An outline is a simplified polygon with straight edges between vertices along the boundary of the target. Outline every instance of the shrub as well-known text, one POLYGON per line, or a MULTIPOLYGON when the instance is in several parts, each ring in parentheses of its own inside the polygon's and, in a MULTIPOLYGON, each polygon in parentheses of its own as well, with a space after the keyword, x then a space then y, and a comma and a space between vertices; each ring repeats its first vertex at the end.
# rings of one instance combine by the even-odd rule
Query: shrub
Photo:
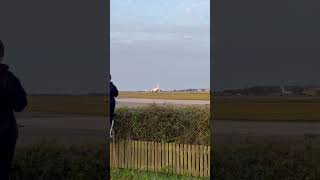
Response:
POLYGON ((68 146, 61 145, 53 143, 46 143, 25 146, 17 148, 15 159, 13 167, 12 178, 14 180, 34 179, 45 180, 54 180, 58 179, 63 180, 72 180, 101 179, 105 179, 107 174, 106 163, 107 162, 106 145, 68 146))
POLYGON ((208 145, 210 142, 209 120, 210 114, 208 107, 197 107, 193 106, 185 107, 178 107, 169 105, 161 106, 154 104, 146 107, 126 108, 120 108, 116 110, 116 115, 114 129, 117 139, 128 139, 145 141, 168 142, 195 144, 204 144, 208 145))
POLYGON ((212 179, 229 180, 237 179, 242 180, 271 180, 275 179, 288 180, 317 180, 320 176, 320 160, 319 156, 320 148, 296 147, 296 144, 283 144, 262 142, 260 143, 241 145, 232 145, 216 146, 213 150, 213 157, 211 162, 213 170, 211 175, 212 179))

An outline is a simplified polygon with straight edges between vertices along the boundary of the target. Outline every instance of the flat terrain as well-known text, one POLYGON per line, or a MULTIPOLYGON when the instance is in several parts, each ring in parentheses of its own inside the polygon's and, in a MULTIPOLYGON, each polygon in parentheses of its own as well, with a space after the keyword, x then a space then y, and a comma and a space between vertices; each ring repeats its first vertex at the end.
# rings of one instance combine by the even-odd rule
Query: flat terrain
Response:
POLYGON ((246 142, 247 140, 260 141, 263 139, 275 142, 302 141, 309 136, 320 138, 320 97, 218 97, 213 100, 213 108, 214 119, 211 123, 213 138, 216 144, 225 143, 229 144, 232 143, 246 142))
POLYGON ((105 96, 30 96, 28 98, 29 104, 26 110, 28 112, 44 112, 48 113, 49 112, 53 113, 66 114, 76 114, 105 116, 107 114, 107 110, 109 105, 107 101, 105 96))
POLYGON ((292 122, 284 121, 280 122, 270 121, 232 121, 216 120, 212 122, 211 133, 215 144, 221 144, 244 143, 248 141, 253 141, 251 142, 266 140, 279 143, 284 142, 301 142, 307 137, 312 137, 316 138, 320 140, 320 122, 292 122))
POLYGON ((128 106, 126 107, 144 106, 150 104, 157 104, 161 105, 165 104, 178 105, 205 105, 209 106, 210 105, 210 101, 208 100, 176 100, 158 99, 151 99, 133 98, 119 98, 121 99, 117 99, 117 103, 118 107, 123 107, 128 106))
MULTIPOLYGON (((267 138, 273 140, 299 140, 309 135, 320 135, 320 97, 237 97, 227 98, 218 97, 214 99, 214 117, 215 121, 212 122, 212 132, 216 142, 242 141, 249 137, 253 139, 258 138, 267 138)), ((53 137, 70 142, 83 141, 86 137, 89 141, 98 139, 103 141, 106 136, 105 127, 106 115, 108 104, 103 96, 34 96, 29 98, 29 106, 26 113, 18 114, 18 122, 25 126, 20 129, 21 135, 19 141, 22 143, 29 143, 28 137, 38 140, 44 137, 53 137)), ((142 106, 154 103, 160 104, 167 103, 178 105, 209 105, 209 100, 182 100, 177 99, 173 100, 144 98, 124 98, 123 96, 118 99, 118 107, 130 106, 128 107, 142 106)))
POLYGON ((214 118, 220 120, 241 120, 264 121, 320 121, 320 97, 217 97, 213 99, 213 108, 214 118))
MULTIPOLYGON (((19 145, 35 143, 45 140, 55 140, 59 142, 71 144, 101 142, 105 142, 108 135, 107 120, 109 119, 106 117, 108 104, 105 100, 107 97, 99 96, 31 96, 29 99, 29 105, 25 112, 21 113, 17 113, 17 121, 20 126, 19 133, 19 145)), ((129 107, 136 106, 144 106, 153 103, 164 103, 163 100, 141 99, 119 99, 118 107, 129 106, 129 107)), ((165 101, 173 104, 208 104, 208 101, 172 100, 167 100, 165 101)))
POLYGON ((108 133, 106 129, 107 129, 107 122, 108 118, 101 116, 88 116, 73 114, 44 113, 30 113, 21 113, 17 114, 17 121, 19 125, 19 134, 18 145, 21 145, 37 143, 43 141, 55 141, 59 143, 75 144, 88 143, 97 143, 106 142, 108 133))
POLYGON ((205 92, 201 93, 197 92, 192 93, 190 92, 160 92, 156 93, 152 92, 130 92, 126 91, 128 92, 120 92, 119 94, 119 98, 133 98, 152 99, 162 99, 181 100, 210 100, 210 94, 205 92))

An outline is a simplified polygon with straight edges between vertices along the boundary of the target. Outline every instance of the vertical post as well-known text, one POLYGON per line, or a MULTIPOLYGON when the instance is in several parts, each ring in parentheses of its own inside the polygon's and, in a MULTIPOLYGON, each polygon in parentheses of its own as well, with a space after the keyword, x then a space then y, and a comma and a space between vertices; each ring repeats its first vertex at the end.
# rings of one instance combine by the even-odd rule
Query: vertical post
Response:
POLYGON ((186 175, 188 172, 188 157, 187 152, 188 151, 187 147, 188 149, 187 144, 184 144, 184 174, 186 175))
POLYGON ((200 151, 199 149, 200 153, 200 177, 203 177, 204 173, 203 175, 203 157, 204 153, 203 152, 203 145, 200 145, 200 151))
POLYGON ((183 175, 184 173, 184 159, 183 148, 184 150, 183 144, 180 144, 180 174, 183 175))
POLYGON ((169 173, 172 173, 172 168, 173 170, 172 166, 173 168, 172 163, 172 143, 169 143, 168 146, 168 152, 169 150, 168 155, 169 162, 168 163, 169 169, 169 173))
POLYGON ((173 174, 177 174, 176 165, 176 144, 174 143, 172 143, 172 172, 173 174))
POLYGON ((207 177, 208 176, 207 171, 208 173, 207 169, 208 171, 208 155, 207 146, 204 146, 204 177, 207 177))
POLYGON ((192 160, 191 158, 192 165, 191 163, 192 175, 195 176, 196 176, 195 159, 196 159, 195 156, 196 156, 195 151, 195 145, 192 145, 192 160))
POLYGON ((162 150, 161 148, 162 154, 162 161, 161 168, 163 171, 163 169, 166 165, 166 154, 165 147, 165 143, 161 143, 162 145, 162 150))
POLYGON ((195 164, 196 171, 196 176, 199 177, 200 176, 199 169, 200 169, 199 166, 199 145, 196 145, 196 152, 195 150, 196 156, 196 163, 195 161, 196 165, 195 164))
POLYGON ((192 154, 191 145, 190 144, 186 145, 188 146, 188 151, 187 149, 188 154, 187 152, 188 160, 188 175, 191 175, 192 173, 192 154))

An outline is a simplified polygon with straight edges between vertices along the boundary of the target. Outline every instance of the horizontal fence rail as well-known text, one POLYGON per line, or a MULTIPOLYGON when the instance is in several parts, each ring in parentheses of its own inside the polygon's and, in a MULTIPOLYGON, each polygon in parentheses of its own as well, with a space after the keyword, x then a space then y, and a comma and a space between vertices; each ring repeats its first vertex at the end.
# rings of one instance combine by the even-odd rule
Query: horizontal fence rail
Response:
POLYGON ((142 141, 116 141, 110 143, 110 157, 111 167, 116 168, 123 168, 128 169, 149 171, 156 172, 162 172, 174 174, 194 176, 197 177, 210 177, 210 146, 202 145, 179 144, 171 143, 162 143, 142 141))

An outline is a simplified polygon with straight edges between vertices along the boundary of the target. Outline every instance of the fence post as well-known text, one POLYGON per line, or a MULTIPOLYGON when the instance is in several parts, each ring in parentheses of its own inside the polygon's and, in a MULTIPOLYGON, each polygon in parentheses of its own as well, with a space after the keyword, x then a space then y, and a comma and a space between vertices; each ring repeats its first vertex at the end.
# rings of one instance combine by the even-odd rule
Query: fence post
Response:
POLYGON ((165 165, 165 145, 162 141, 161 146, 161 152, 162 158, 161 162, 162 160, 161 166, 161 170, 163 170, 163 168, 165 165))
POLYGON ((144 152, 143 150, 144 155, 143 153, 144 159, 144 170, 148 170, 148 142, 146 141, 144 141, 144 152))
POLYGON ((153 142, 151 142, 152 151, 151 158, 151 167, 152 171, 155 171, 155 143, 153 142))
POLYGON ((208 163, 207 165, 208 161, 207 162, 208 158, 207 160, 208 155, 207 150, 207 146, 204 146, 204 177, 207 177, 207 167, 208 163))
POLYGON ((168 156, 169 160, 169 164, 168 162, 169 166, 169 172, 171 175, 173 167, 173 165, 172 161, 173 163, 172 158, 173 154, 172 151, 172 143, 169 143, 169 149, 168 147, 169 153, 169 158, 168 156))
POLYGON ((200 176, 199 169, 200 169, 199 166, 199 145, 196 145, 196 166, 195 164, 196 172, 196 176, 199 177, 200 176))
POLYGON ((200 145, 200 151, 199 149, 200 153, 200 177, 203 177, 203 145, 200 145))
POLYGON ((135 163, 134 169, 136 169, 137 171, 138 167, 138 142, 136 141, 134 141, 134 152, 135 150, 134 155, 134 163, 135 161, 134 165, 135 163))
POLYGON ((191 161, 192 161, 191 167, 192 171, 192 176, 196 176, 196 170, 195 161, 196 157, 195 150, 195 145, 192 145, 192 157, 191 161))
POLYGON ((175 164, 176 166, 175 171, 178 175, 180 173, 179 170, 180 172, 179 168, 180 158, 180 153, 178 152, 180 152, 179 148, 179 144, 175 144, 175 153, 174 151, 175 155, 175 158, 176 156, 175 160, 175 164))
POLYGON ((151 171, 151 142, 148 142, 147 140, 147 171, 151 171))
POLYGON ((134 169, 134 152, 135 154, 134 147, 134 141, 130 140, 131 150, 131 161, 130 166, 131 164, 131 169, 134 169))
POLYGON ((162 159, 162 143, 158 143, 158 171, 161 171, 162 159))
POLYGON ((110 158, 109 157, 110 163, 110 167, 113 168, 114 167, 113 160, 113 143, 112 142, 108 143, 110 144, 109 147, 110 151, 109 149, 109 156, 110 158))
POLYGON ((187 144, 184 144, 184 174, 186 175, 188 172, 188 165, 187 162, 188 164, 187 151, 187 144))
POLYGON ((184 155, 183 148, 183 144, 180 144, 180 174, 183 175, 184 173, 184 155))
POLYGON ((188 175, 191 175, 192 173, 192 156, 191 145, 189 144, 187 145, 188 149, 187 151, 188 161, 188 175))
POLYGON ((210 169, 211 165, 210 167, 211 163, 210 159, 211 153, 210 146, 208 146, 208 165, 206 166, 208 166, 207 170, 207 174, 210 178, 210 169))
POLYGON ((177 160, 176 155, 176 144, 174 143, 172 143, 172 173, 177 173, 177 169, 176 166, 177 168, 176 164, 177 160))

